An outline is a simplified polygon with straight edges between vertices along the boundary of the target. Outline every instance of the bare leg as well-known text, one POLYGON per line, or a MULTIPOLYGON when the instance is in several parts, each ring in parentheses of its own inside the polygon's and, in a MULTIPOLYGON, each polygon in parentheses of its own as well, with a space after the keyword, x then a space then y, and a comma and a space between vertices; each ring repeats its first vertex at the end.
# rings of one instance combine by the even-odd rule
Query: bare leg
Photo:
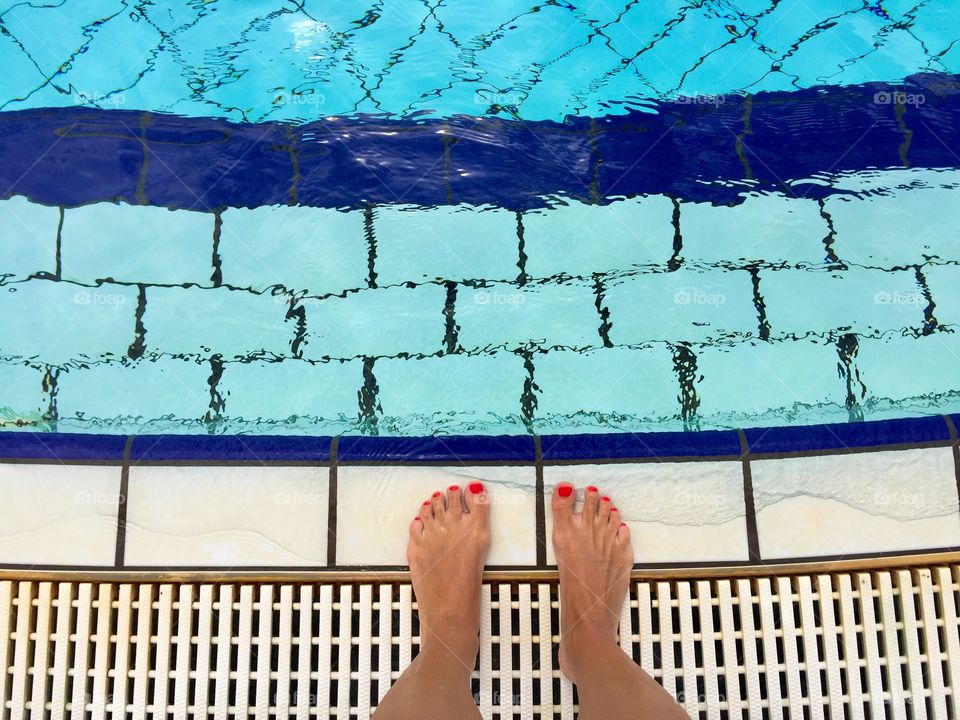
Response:
POLYGON ((414 590, 418 604, 423 647, 417 657, 387 693, 375 713, 377 720, 446 720, 450 718, 480 718, 479 712, 470 691, 470 674, 474 667, 479 646, 480 594, 484 561, 490 543, 489 504, 482 484, 474 481, 464 490, 452 485, 445 495, 439 491, 421 506, 418 517, 411 523, 408 556, 414 590))
POLYGON ((609 498, 591 486, 587 490, 582 512, 574 513, 575 493, 571 485, 564 483, 555 490, 553 498, 554 524, 553 538, 560 576, 561 633, 560 662, 562 672, 577 685, 581 720, 635 720, 639 718, 666 720, 689 718, 685 712, 664 689, 625 654, 616 642, 621 609, 628 589, 634 558, 629 532, 609 498))

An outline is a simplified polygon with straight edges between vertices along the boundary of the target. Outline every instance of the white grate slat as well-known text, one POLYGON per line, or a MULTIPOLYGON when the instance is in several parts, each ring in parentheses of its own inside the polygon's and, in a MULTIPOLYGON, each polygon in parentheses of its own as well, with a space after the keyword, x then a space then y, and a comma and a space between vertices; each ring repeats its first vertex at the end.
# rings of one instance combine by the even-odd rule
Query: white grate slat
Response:
POLYGON ((200 585, 199 598, 197 604, 197 612, 198 616, 196 636, 196 666, 193 673, 194 679, 194 693, 192 702, 195 713, 205 712, 210 703, 209 683, 211 674, 211 648, 213 640, 213 595, 214 587, 208 584, 200 585))
POLYGON ((784 672, 786 679, 786 694, 788 702, 790 718, 803 717, 803 709, 804 705, 800 672, 805 668, 801 666, 798 653, 799 631, 799 623, 795 613, 793 591, 790 578, 780 577, 776 581, 780 623, 784 653, 784 672))
POLYGON ((253 655, 253 634, 254 594, 255 588, 249 585, 245 585, 240 587, 239 602, 237 663, 236 678, 237 685, 245 690, 237 693, 236 706, 236 716, 248 719, 249 711, 249 702, 253 655))
POLYGON ((759 578, 756 582, 757 594, 760 612, 760 628, 763 652, 765 678, 766 678, 770 717, 776 720, 783 720, 783 708, 784 690, 781 685, 780 678, 780 661, 777 650, 777 639, 779 635, 774 613, 774 600, 770 580, 766 578, 759 578))
POLYGON ((483 717, 488 717, 492 714, 493 698, 492 630, 492 594, 490 585, 483 585, 481 592, 481 621, 479 658, 480 690, 479 707, 483 717))
MULTIPOLYGON (((919 567, 914 573, 914 580, 919 592, 920 606, 925 652, 927 659, 927 673, 933 717, 940 718, 948 717, 946 700, 947 696, 942 667, 943 652, 940 646, 939 633, 939 621, 935 607, 936 601, 931 570, 919 567)), ((955 627, 949 631, 955 635, 958 629, 955 627)))
POLYGON ((290 585, 281 585, 279 596, 279 619, 277 632, 279 643, 277 658, 275 703, 277 717, 288 718, 290 714, 292 688, 291 684, 293 641, 293 598, 294 588, 290 585))
POLYGON ((232 585, 224 585, 220 587, 217 609, 217 646, 214 661, 214 720, 227 720, 228 716, 233 627, 232 629, 234 590, 232 585))
POLYGON ((138 587, 137 608, 137 616, 133 673, 134 682, 131 711, 134 718, 146 718, 147 708, 147 698, 150 676, 150 648, 153 617, 153 597, 155 586, 151 584, 143 584, 138 587))
POLYGON ((379 589, 379 617, 378 624, 379 632, 378 641, 379 649, 378 653, 377 690, 377 705, 391 686, 392 640, 392 585, 382 585, 379 589))
MULTIPOLYGON (((359 620, 358 637, 359 641, 358 656, 358 691, 356 708, 358 716, 361 720, 366 720, 371 713, 371 694, 370 689, 371 675, 372 618, 373 608, 373 589, 371 585, 360 585, 358 597, 359 620)), ((280 667, 284 668, 282 657, 280 667)))
POLYGON ((733 598, 731 584, 729 580, 718 580, 717 585, 717 595, 720 613, 720 635, 722 644, 723 658, 723 666, 728 709, 731 717, 741 717, 745 705, 740 686, 741 666, 737 649, 737 639, 738 631, 735 625, 733 610, 733 598))
POLYGON ((522 583, 519 587, 519 624, 518 631, 520 687, 519 700, 520 704, 519 711, 521 720, 533 720, 534 713, 533 692, 533 651, 532 642, 524 642, 524 638, 533 638, 531 616, 532 608, 531 585, 522 583))
POLYGON ((296 720, 308 720, 311 707, 311 660, 313 633, 312 623, 313 613, 313 585, 304 585, 300 587, 299 598, 298 653, 296 720))
POLYGON ((192 611, 194 591, 193 585, 180 585, 177 605, 175 625, 177 634, 176 645, 176 657, 174 675, 172 680, 174 686, 173 699, 174 697, 173 713, 174 717, 186 717, 189 697, 191 649, 193 633, 193 615, 192 611))
POLYGON ((107 584, 100 584, 98 588, 98 597, 96 605, 96 632, 94 637, 95 647, 94 663, 92 668, 93 676, 92 715, 97 718, 105 717, 107 701, 109 693, 108 680, 108 675, 110 651, 110 635, 114 586, 107 584))
POLYGON ((159 587, 157 599, 157 623, 155 640, 156 646, 156 660, 154 678, 154 688, 150 699, 151 707, 151 719, 160 720, 167 718, 168 698, 168 690, 171 677, 170 669, 173 634, 174 590, 172 585, 164 584, 159 587))
POLYGON ((14 645, 14 656, 10 716, 11 720, 21 720, 25 717, 27 692, 30 640, 31 625, 33 616, 33 593, 35 586, 31 583, 21 583, 17 594, 16 635, 14 645))
POLYGON ((680 618, 681 666, 682 670, 683 692, 682 702, 689 714, 695 715, 699 705, 697 679, 697 669, 694 630, 693 622, 695 610, 691 592, 691 586, 687 583, 679 583, 677 587, 677 606, 680 618))
POLYGON ((958 569, 954 567, 954 575, 947 567, 939 567, 937 571, 937 582, 939 589, 943 611, 944 634, 946 641, 947 663, 947 684, 951 690, 950 697, 950 704, 954 718, 960 716, 960 620, 957 609, 958 569))
POLYGON ((315 710, 316 715, 321 718, 327 718, 330 714, 330 689, 328 680, 331 675, 333 589, 330 585, 320 587, 318 640, 319 644, 317 677, 318 681, 318 698, 315 710))
POLYGON ((514 709, 512 640, 514 633, 511 608, 511 590, 509 584, 501 584, 498 588, 498 595, 497 599, 499 620, 499 677, 500 681, 498 703, 501 716, 512 718, 514 709))
POLYGON ((697 586, 698 605, 702 642, 702 650, 704 681, 703 703, 706 703, 707 720, 720 720, 721 714, 721 696, 719 691, 718 674, 718 668, 716 656, 716 635, 714 626, 713 599, 713 592, 710 581, 698 581, 697 586))
POLYGON ((901 570, 896 573, 906 650, 906 657, 908 684, 908 696, 913 717, 919 720, 927 717, 923 663, 919 639, 920 632, 917 624, 918 618, 916 614, 913 580, 911 572, 907 570, 901 570))
POLYGON ((49 677, 48 676, 49 665, 52 654, 50 645, 51 641, 51 626, 53 610, 51 583, 47 582, 38 583, 36 617, 30 709, 30 720, 43 720, 45 713, 46 700, 49 677))
POLYGON ((128 697, 128 688, 131 630, 132 599, 133 587, 128 583, 120 584, 117 599, 115 654, 114 666, 112 670, 113 678, 111 695, 108 699, 113 720, 125 720, 128 697))
MULTIPOLYGON (((69 669, 71 626, 73 615, 73 603, 75 584, 61 581, 58 585, 57 606, 56 635, 51 688, 51 720, 62 720, 66 717, 67 701, 67 682, 69 669)), ((3 605, 3 583, 0 583, 0 615, 4 614, 3 605)), ((0 617, 0 633, 2 633, 4 618, 0 617)), ((4 697, 0 686, 0 698, 4 697)), ((0 643, 5 636, 0 634, 0 643)), ((5 664, 0 663, 0 667, 6 667, 5 664)))
POLYGON ((871 577, 869 573, 861 573, 856 577, 859 584, 859 592, 863 633, 863 643, 866 667, 867 689, 872 714, 877 714, 884 705, 885 701, 882 676, 883 668, 883 661, 881 657, 878 638, 879 633, 874 602, 874 591, 871 577))
POLYGON ((879 597, 885 655, 887 659, 887 674, 889 681, 889 707, 893 720, 907 720, 906 702, 902 674, 902 666, 903 652, 898 637, 898 624, 896 618, 896 611, 897 600, 889 573, 877 573, 876 579, 879 590, 879 597))

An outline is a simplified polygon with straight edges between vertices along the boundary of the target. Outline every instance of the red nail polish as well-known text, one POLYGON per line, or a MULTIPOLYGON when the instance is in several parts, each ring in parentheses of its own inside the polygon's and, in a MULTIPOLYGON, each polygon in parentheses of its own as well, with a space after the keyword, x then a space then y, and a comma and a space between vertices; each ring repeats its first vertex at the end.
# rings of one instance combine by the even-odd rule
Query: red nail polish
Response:
POLYGON ((452 485, 447 488, 451 491, 456 491, 460 488, 456 485, 452 485))
POLYGON ((598 488, 594 486, 589 486, 586 488, 588 492, 598 492, 598 488))
POLYGON ((414 518, 414 521, 422 521, 419 515, 414 518))
POLYGON ((609 502, 610 500, 611 499, 607 496, 602 496, 601 499, 602 501, 609 502))
POLYGON ((437 492, 433 493, 432 497, 436 498, 441 496, 441 494, 438 490, 437 492))
POLYGON ((423 506, 427 507, 431 505, 432 504, 428 501, 425 501, 423 504, 423 506))
POLYGON ((558 492, 559 496, 563 498, 569 497, 573 491, 573 487, 569 485, 563 485, 558 487, 558 492))
POLYGON ((611 512, 616 512, 619 510, 615 507, 612 507, 611 510, 611 512))
POLYGON ((469 489, 471 493, 475 494, 479 494, 483 492, 483 484, 479 482, 474 482, 469 485, 469 489))
POLYGON ((627 527, 626 523, 624 523, 622 522, 620 527, 622 528, 623 527, 627 527))

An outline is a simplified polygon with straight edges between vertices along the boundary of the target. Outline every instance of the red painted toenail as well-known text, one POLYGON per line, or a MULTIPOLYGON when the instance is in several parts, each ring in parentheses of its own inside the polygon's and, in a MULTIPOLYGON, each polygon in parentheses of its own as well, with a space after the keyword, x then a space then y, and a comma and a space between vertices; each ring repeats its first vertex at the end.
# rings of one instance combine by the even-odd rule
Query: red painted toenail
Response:
POLYGON ((612 507, 611 510, 611 512, 616 512, 619 510, 615 507, 612 507))
POLYGON ((601 499, 602 501, 609 502, 610 500, 611 499, 607 496, 602 496, 601 499))
POLYGON ((423 504, 423 506, 427 507, 431 505, 432 504, 428 501, 425 501, 423 504))
POLYGON ((440 495, 442 494, 438 491, 431 496, 435 498, 442 496, 440 495))
POLYGON ((460 488, 456 485, 452 485, 447 488, 451 491, 456 491, 460 488))
POLYGON ((469 489, 471 493, 475 494, 479 494, 483 492, 483 484, 479 482, 474 482, 469 485, 469 489))
POLYGON ((570 496, 573 491, 573 487, 569 485, 563 485, 558 488, 558 493, 560 497, 565 498, 570 496))
POLYGON ((414 519, 414 521, 421 521, 422 523, 422 518, 421 520, 420 516, 416 516, 414 519))
POLYGON ((623 527, 627 527, 626 523, 621 523, 621 528, 623 527))
POLYGON ((588 492, 598 492, 598 488, 594 486, 589 486, 586 488, 588 492))

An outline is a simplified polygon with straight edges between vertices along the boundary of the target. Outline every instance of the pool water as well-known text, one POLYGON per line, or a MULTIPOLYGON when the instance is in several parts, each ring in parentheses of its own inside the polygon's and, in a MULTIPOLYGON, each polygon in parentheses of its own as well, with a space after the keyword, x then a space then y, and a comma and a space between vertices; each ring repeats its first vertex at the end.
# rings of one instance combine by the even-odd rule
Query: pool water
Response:
POLYGON ((382 434, 391 435, 633 432, 843 422, 960 411, 955 368, 960 355, 960 39, 948 3, 683 2, 627 3, 393 2, 371 5, 262 2, 0 2, 0 318, 0 428, 121 433, 382 434))

